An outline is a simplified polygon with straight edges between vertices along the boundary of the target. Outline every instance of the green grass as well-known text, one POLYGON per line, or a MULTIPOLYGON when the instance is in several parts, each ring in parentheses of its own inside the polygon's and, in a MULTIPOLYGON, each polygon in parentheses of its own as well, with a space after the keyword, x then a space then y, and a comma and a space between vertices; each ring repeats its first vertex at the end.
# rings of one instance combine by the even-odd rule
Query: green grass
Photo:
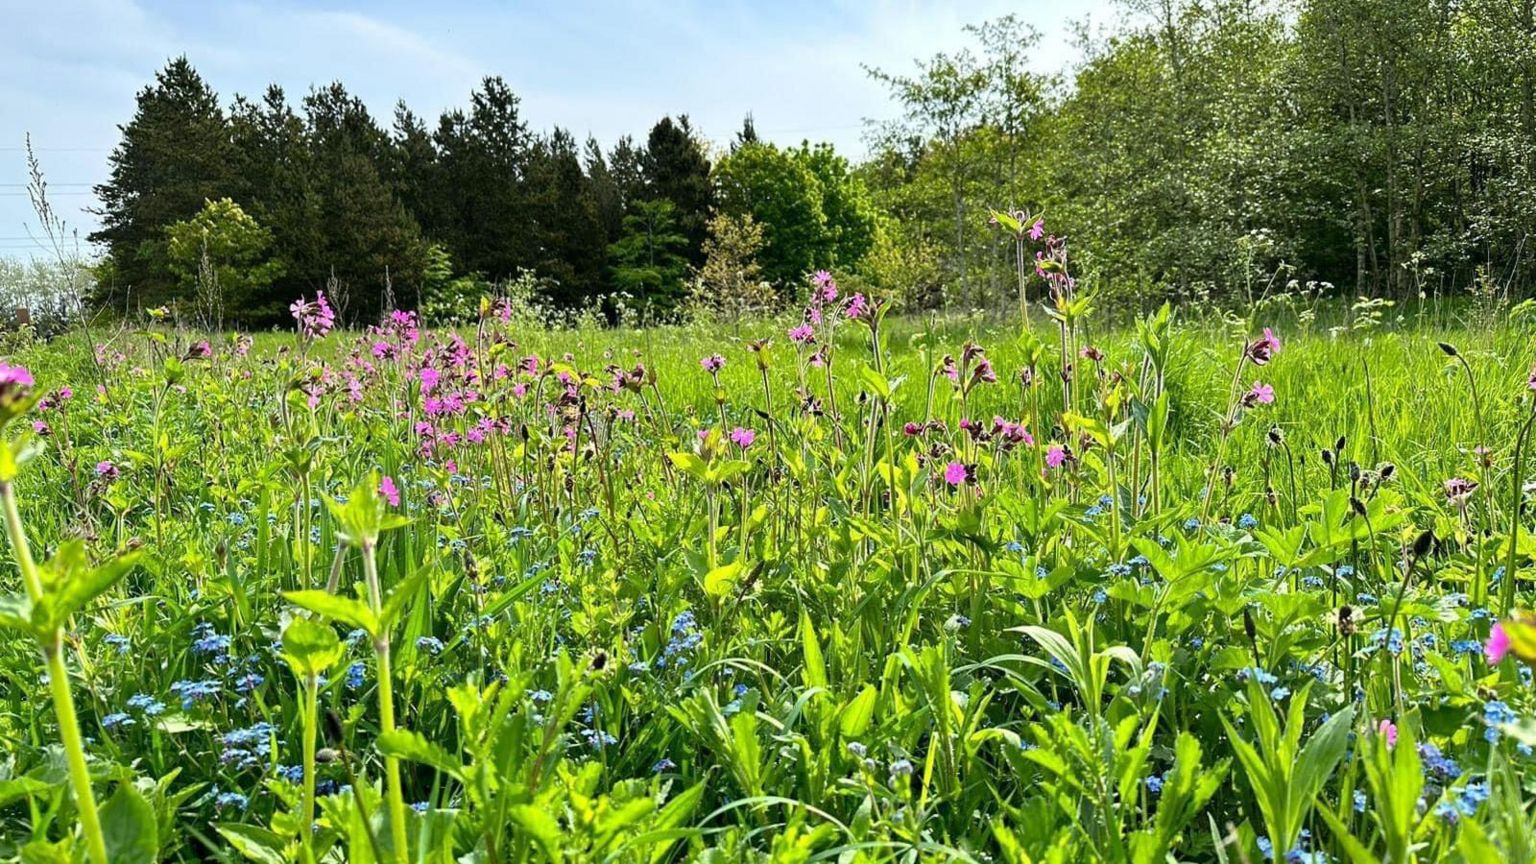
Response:
POLYGON ((9 422, 10 453, 42 445, 14 482, 21 523, 40 560, 81 545, 95 564, 138 549, 123 573, 90 580, 84 562, 9 609, 66 608, 61 652, 84 743, 75 747, 39 684, 51 629, 18 612, 0 652, 0 856, 91 855, 66 776, 66 755, 85 754, 111 860, 728 861, 747 860, 1260 861, 1265 847, 1331 861, 1529 860, 1536 846, 1526 774, 1532 698, 1520 609, 1529 598, 1533 544, 1518 443, 1531 407, 1532 327, 1523 315, 1426 308, 1372 323, 1356 311, 1269 304, 1244 321, 1186 312, 1153 339, 1129 321, 1078 330, 1103 360, 1074 355, 1075 405, 1064 411, 1056 325, 985 318, 886 318, 876 354, 863 322, 839 325, 829 375, 787 340, 788 320, 650 330, 552 331, 495 322, 462 329, 461 366, 445 329, 389 360, 369 354, 377 336, 261 334, 244 356, 216 336, 211 360, 187 357, 200 335, 176 329, 78 333, 15 351, 55 404, 9 422), (935 370, 969 340, 982 346, 999 379, 960 390, 935 370), (1238 362, 1263 326, 1277 329, 1284 346, 1268 365, 1238 362), (991 431, 994 416, 1026 425, 1033 445, 963 432, 962 418, 991 431), (1482 646, 1499 618, 1517 642, 1511 658, 1490 666, 1482 646), (1223 417, 1256 380, 1272 386, 1276 399, 1223 417), (428 418, 428 397, 464 393, 463 412, 428 418), (607 385, 639 362, 649 372, 636 389, 607 385), (1452 477, 1479 484, 1462 505, 1445 493, 1452 477), (401 492, 398 506, 378 494, 383 475, 401 492), (951 461, 966 466, 966 483, 944 481, 951 461), (738 426, 756 434, 745 449, 728 438, 738 426), (724 356, 717 384, 700 359, 724 356), (422 394, 423 364, 443 380, 422 394), (1047 469, 1054 445, 1074 458, 1047 469))

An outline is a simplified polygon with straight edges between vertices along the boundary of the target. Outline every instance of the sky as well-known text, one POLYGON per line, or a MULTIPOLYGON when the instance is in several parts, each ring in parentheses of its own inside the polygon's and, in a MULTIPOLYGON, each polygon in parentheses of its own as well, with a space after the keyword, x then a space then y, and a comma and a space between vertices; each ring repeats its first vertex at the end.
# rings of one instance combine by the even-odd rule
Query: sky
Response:
POLYGON ((640 138, 661 115, 687 113, 703 135, 727 143, 749 111, 761 136, 777 142, 829 141, 854 159, 863 155, 866 120, 885 120, 897 113, 886 92, 860 65, 910 72, 917 58, 970 45, 964 26, 1012 11, 1043 34, 1030 65, 1043 72, 1068 70, 1076 55, 1071 24, 1086 20, 1098 28, 1117 19, 1111 0, 957 0, 713 0, 487 0, 450 2, 151 2, 147 0, 0 0, 0 168, 0 256, 25 258, 39 253, 37 227, 26 192, 25 137, 30 134, 56 210, 83 235, 94 228, 92 186, 107 177, 107 156, 134 110, 134 96, 170 58, 185 54, 227 105, 235 94, 259 95, 270 82, 284 86, 294 104, 312 86, 340 80, 386 125, 397 99, 432 121, 445 108, 462 105, 484 75, 501 75, 522 99, 523 116, 536 131, 561 125, 581 139, 591 133, 606 146, 625 133, 640 138))

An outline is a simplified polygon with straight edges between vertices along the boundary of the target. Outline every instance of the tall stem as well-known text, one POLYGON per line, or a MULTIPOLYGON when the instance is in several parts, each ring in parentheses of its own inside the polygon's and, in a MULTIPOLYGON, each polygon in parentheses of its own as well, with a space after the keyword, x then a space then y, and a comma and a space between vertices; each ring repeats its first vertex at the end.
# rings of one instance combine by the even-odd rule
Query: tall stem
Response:
MULTIPOLYGON (((387 754, 384 759, 386 778, 386 796, 390 814, 390 825, 396 860, 402 864, 407 861, 407 840, 402 792, 398 758, 387 754)), ((378 694, 381 736, 393 733, 395 726, 392 685, 390 641, 387 632, 380 632, 373 637, 378 669, 378 694)), ((376 613, 383 608, 375 559, 375 550, 372 543, 364 543, 362 547, 364 569, 371 601, 376 613)))
MULTIPOLYGON (((96 804, 63 654, 63 632, 60 626, 41 645, 48 672, 50 690, 61 739, 65 751, 70 779, 89 856, 95 864, 107 864, 107 853, 96 804)), ((0 483, 0 500, 3 504, 6 529, 30 599, 34 604, 43 601, 44 590, 21 520, 11 483, 0 483)))

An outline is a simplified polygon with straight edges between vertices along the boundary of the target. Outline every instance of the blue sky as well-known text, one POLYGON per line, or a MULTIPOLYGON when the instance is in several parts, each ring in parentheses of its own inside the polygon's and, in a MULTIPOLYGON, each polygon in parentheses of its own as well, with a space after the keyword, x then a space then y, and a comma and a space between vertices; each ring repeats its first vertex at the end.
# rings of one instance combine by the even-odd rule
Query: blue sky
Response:
POLYGON ((294 102, 312 85, 341 80, 385 120, 398 98, 429 119, 451 105, 461 105, 484 74, 501 74, 523 100, 524 115, 535 129, 563 125, 581 138, 590 132, 606 145, 625 133, 640 136, 663 114, 687 113, 709 138, 726 143, 750 110, 763 137, 784 142, 826 139, 854 157, 863 153, 864 119, 887 119, 894 111, 884 91, 859 65, 908 70, 914 58, 968 44, 962 26, 1012 11, 1035 25, 1044 35, 1032 64, 1044 71, 1064 70, 1075 56, 1070 24, 1085 18, 1098 26, 1116 19, 1110 0, 1062 3, 1039 0, 863 0, 748 2, 688 0, 613 0, 331 3, 114 0, 0 0, 0 169, 0 255, 25 257, 33 252, 26 237, 36 229, 25 191, 24 135, 31 133, 59 211, 83 233, 92 229, 90 185, 102 180, 119 125, 132 115, 135 94, 170 57, 185 53, 226 102, 236 93, 259 94, 271 81, 285 86, 294 102))

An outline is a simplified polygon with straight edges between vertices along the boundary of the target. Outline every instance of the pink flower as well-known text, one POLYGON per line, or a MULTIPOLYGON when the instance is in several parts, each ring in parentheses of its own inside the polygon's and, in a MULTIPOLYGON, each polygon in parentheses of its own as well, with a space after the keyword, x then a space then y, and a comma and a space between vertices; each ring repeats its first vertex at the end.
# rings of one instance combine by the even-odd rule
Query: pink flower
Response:
POLYGON ((335 315, 326 298, 323 291, 319 291, 313 304, 307 301, 301 296, 290 305, 290 310, 297 323, 300 333, 307 338, 319 338, 325 336, 335 324, 335 315))
POLYGON ((103 460, 97 464, 95 469, 97 476, 109 482, 118 478, 120 471, 115 464, 107 460, 103 460))
POLYGON ((1382 719, 1378 725, 1378 732, 1386 741, 1389 748, 1395 747, 1398 739, 1398 730, 1394 723, 1388 719, 1382 719))
POLYGON ((963 463, 956 461, 952 461, 947 464, 943 475, 945 482, 952 486, 959 486, 966 482, 968 475, 967 467, 963 463))
POLYGON ((1261 337, 1250 344, 1247 354, 1252 363, 1262 366, 1269 362, 1273 355, 1281 350, 1281 342, 1271 329, 1266 326, 1261 337))
POLYGON ((389 475, 384 475, 380 482, 379 491, 390 505, 396 507, 400 505, 400 493, 393 479, 389 475))
POLYGON ((797 344, 811 344, 814 340, 814 332, 812 326, 808 323, 803 323, 788 330, 788 336, 791 341, 797 344))
POLYGON ((715 354, 700 359, 700 364, 703 369, 711 375, 715 375, 722 369, 725 364, 725 359, 720 354, 715 354))
POLYGON ((908 436, 916 436, 922 433, 924 428, 923 424, 913 421, 909 421, 904 424, 903 429, 904 434, 908 436))
POLYGON ((25 367, 0 363, 0 389, 11 390, 10 384, 18 388, 29 388, 36 384, 32 375, 25 367))
POLYGON ((423 367, 420 371, 420 379, 423 393, 428 393, 432 392, 441 380, 441 373, 433 367, 423 367))
POLYGON ((1243 396, 1242 402, 1245 407, 1251 407, 1257 404, 1271 404, 1275 398, 1272 386, 1261 382, 1255 382, 1249 391, 1243 396))
POLYGON ((1067 454, 1064 447, 1054 444, 1047 449, 1045 460, 1046 466, 1053 469, 1061 466, 1067 459, 1067 454))
POLYGON ((1484 649, 1486 658, 1489 665, 1499 665, 1508 653, 1511 647, 1511 643, 1507 633, 1502 623, 1495 623, 1485 644, 1484 649))
POLYGON ((1031 240, 1038 241, 1044 236, 1045 230, 1043 219, 1036 219, 1029 230, 1028 235, 1031 240))
POLYGON ((814 303, 828 303, 834 301, 838 295, 837 287, 834 278, 827 270, 818 270, 812 277, 814 288, 812 299, 814 303))
POLYGON ((755 440, 755 432, 751 429, 740 427, 736 427, 730 434, 730 438, 735 444, 744 449, 752 445, 755 440))
POLYGON ((862 293, 855 293, 850 299, 849 304, 845 312, 846 316, 851 319, 857 319, 863 317, 868 313, 869 309, 867 301, 862 293))
POLYGON ((188 358, 192 359, 211 359, 213 355, 213 350, 208 340, 201 340, 193 345, 189 352, 188 358))
POLYGON ((58 391, 58 401, 61 402, 67 401, 73 398, 73 392, 71 388, 67 386, 63 386, 58 391))

